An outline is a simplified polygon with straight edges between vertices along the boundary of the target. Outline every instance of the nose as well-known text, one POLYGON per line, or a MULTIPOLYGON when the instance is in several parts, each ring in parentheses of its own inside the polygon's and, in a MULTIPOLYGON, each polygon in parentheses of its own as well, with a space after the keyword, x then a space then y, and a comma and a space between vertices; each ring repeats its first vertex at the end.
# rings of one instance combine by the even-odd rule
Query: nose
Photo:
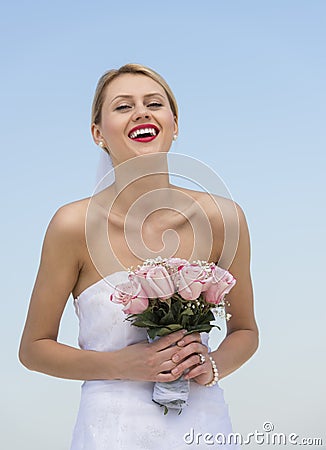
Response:
POLYGON ((149 110, 147 109, 145 105, 141 104, 140 105, 136 105, 134 111, 132 118, 132 120, 136 122, 142 119, 149 119, 151 115, 150 114, 149 110))

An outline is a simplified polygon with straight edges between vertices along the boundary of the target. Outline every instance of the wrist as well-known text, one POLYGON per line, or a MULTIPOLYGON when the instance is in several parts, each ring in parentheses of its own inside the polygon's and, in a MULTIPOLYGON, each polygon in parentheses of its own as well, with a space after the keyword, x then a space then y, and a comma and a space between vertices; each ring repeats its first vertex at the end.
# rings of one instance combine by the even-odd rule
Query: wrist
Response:
POLYGON ((218 381, 219 373, 214 359, 210 356, 209 357, 211 364, 212 368, 212 372, 213 376, 210 382, 205 384, 206 387, 211 387, 215 385, 218 381))

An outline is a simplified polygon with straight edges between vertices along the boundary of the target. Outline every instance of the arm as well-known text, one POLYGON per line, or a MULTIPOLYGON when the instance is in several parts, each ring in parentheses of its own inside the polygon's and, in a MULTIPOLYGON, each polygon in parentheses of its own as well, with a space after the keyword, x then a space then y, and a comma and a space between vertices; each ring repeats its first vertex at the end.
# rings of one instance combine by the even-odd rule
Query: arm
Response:
POLYGON ((114 352, 102 352, 83 350, 62 344, 57 341, 60 322, 66 303, 82 271, 87 250, 84 231, 85 215, 83 205, 78 202, 62 208, 55 214, 47 230, 43 246, 40 266, 31 299, 27 318, 20 345, 19 356, 21 362, 29 369, 62 378, 83 380, 102 379, 129 379, 151 381, 170 381, 178 377, 163 372, 168 371, 176 365, 170 361, 174 351, 170 346, 179 340, 183 335, 182 331, 167 336, 152 344, 146 342, 135 344, 114 352))
POLYGON ((95 367, 101 366, 100 361, 93 361, 100 356, 89 352, 85 353, 77 349, 58 343, 57 339, 61 317, 69 296, 77 280, 82 266, 81 249, 83 245, 83 226, 82 211, 80 205, 73 204, 65 206, 58 211, 50 222, 45 238, 42 251, 40 266, 31 299, 27 318, 21 341, 19 356, 22 363, 29 369, 64 378, 73 378, 92 377, 92 361, 95 367))
MULTIPOLYGON (((248 229, 244 213, 238 205, 236 205, 239 221, 239 240, 234 258, 229 269, 230 273, 236 278, 237 282, 231 291, 227 296, 227 302, 231 305, 226 308, 226 312, 232 315, 230 319, 227 323, 227 334, 225 338, 221 343, 217 350, 210 353, 215 361, 219 372, 219 379, 223 378, 236 370, 252 356, 258 347, 258 329, 255 321, 253 305, 253 292, 250 271, 250 241, 248 229)), ((194 353, 203 353, 207 352, 206 348, 200 343, 200 339, 197 335, 197 343, 193 335, 189 335, 184 338, 183 348, 178 354, 179 359, 185 358, 194 353)), ((210 361, 206 361, 204 365, 197 365, 188 373, 187 377, 192 378, 200 384, 204 384, 209 383, 212 379, 212 369, 210 361)), ((176 370, 183 370, 187 364, 183 365, 181 363, 176 370)), ((198 357, 195 363, 198 364, 198 357)))
POLYGON ((226 312, 232 315, 229 321, 227 321, 227 334, 217 350, 212 352, 212 356, 216 362, 219 372, 220 379, 228 375, 237 369, 249 359, 254 354, 258 347, 258 330, 254 315, 253 296, 253 291, 250 272, 250 241, 248 229, 244 213, 241 208, 237 205, 237 210, 239 218, 239 241, 236 253, 233 261, 229 269, 230 273, 236 278, 237 282, 231 291, 227 296, 227 300, 230 306, 226 307, 226 312))

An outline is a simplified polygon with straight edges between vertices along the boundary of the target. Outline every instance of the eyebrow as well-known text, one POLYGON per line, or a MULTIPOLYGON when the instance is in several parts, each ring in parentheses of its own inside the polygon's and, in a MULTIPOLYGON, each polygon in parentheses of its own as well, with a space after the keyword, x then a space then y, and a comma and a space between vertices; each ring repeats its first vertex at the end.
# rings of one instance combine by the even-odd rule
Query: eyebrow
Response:
MULTIPOLYGON (((133 97, 133 95, 127 94, 119 94, 119 95, 112 99, 111 103, 112 103, 116 100, 120 98, 128 98, 128 99, 133 97)), ((155 92, 147 94, 144 96, 145 98, 155 96, 159 96, 164 99, 165 97, 161 94, 158 92, 155 92)))

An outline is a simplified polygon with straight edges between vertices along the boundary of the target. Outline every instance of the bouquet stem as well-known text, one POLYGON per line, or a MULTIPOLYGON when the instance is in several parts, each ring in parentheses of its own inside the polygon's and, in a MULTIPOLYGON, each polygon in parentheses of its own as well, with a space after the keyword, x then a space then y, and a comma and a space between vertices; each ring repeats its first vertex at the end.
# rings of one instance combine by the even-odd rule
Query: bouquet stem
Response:
POLYGON ((187 403, 188 398, 190 389, 190 381, 185 379, 184 379, 182 375, 179 379, 169 382, 156 382, 154 386, 153 395, 153 401, 163 407, 165 416, 170 408, 171 409, 178 410, 180 415, 183 408, 187 403))
MULTIPOLYGON (((153 394, 152 398, 153 402, 159 405, 164 408, 164 415, 166 415, 170 409, 178 410, 178 414, 181 414, 183 407, 187 405, 187 401, 189 396, 190 388, 190 381, 186 379, 182 376, 176 380, 169 382, 155 382, 153 390, 153 394)), ((160 338, 159 335, 152 339, 148 334, 148 341, 152 342, 160 338)))

